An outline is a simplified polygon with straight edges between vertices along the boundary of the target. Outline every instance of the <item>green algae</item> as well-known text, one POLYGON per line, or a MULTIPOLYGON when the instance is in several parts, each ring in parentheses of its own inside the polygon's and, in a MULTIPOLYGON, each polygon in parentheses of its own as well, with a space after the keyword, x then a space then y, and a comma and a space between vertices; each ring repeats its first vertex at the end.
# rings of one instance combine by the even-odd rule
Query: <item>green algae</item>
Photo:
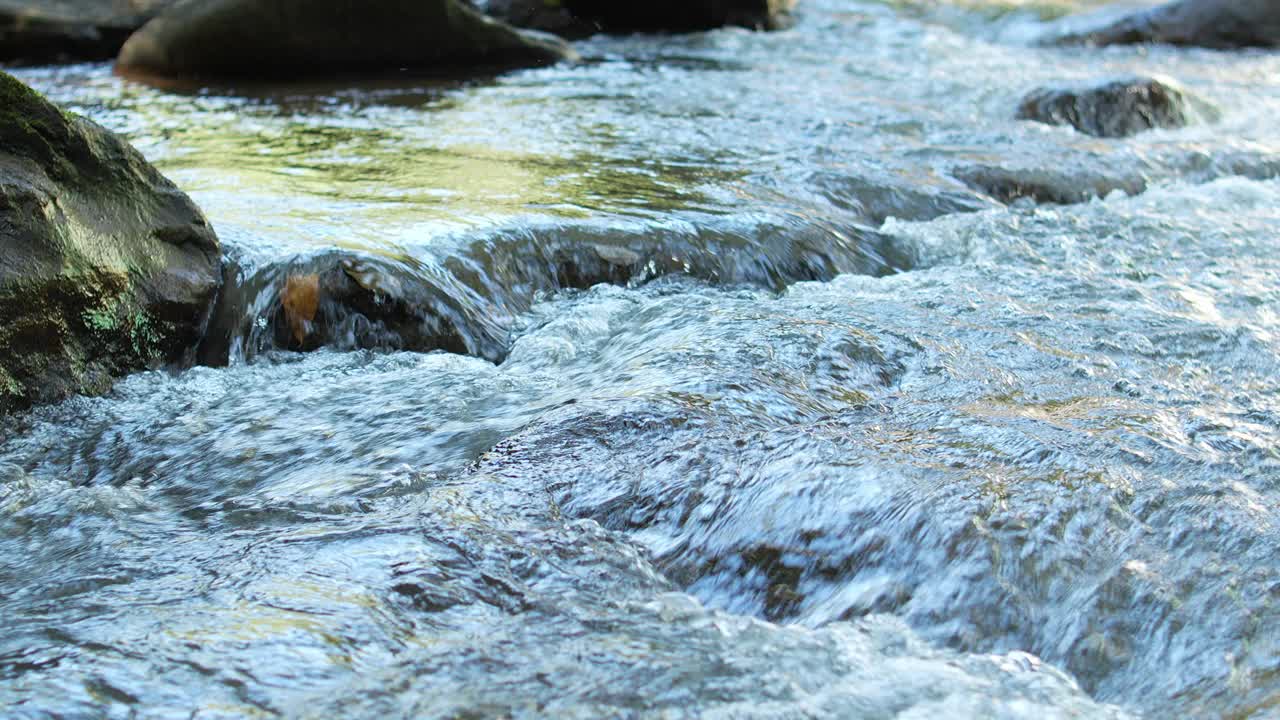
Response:
MULTIPOLYGON (((2 366, 0 366, 0 396, 21 396, 23 393, 23 388, 11 374, 2 366)), ((1 403, 0 407, 4 407, 1 403)))

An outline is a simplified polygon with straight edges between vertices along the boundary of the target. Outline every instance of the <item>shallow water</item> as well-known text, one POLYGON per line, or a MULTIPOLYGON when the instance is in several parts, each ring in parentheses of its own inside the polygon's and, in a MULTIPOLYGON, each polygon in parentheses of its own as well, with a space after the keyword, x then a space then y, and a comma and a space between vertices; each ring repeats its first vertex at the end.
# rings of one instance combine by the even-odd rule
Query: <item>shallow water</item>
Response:
POLYGON ((24 69, 18 75, 59 101, 125 134, 204 208, 229 250, 232 284, 205 356, 218 367, 130 376, 109 398, 76 399, 7 422, 0 451, 0 706, 12 717, 938 717, 1267 717, 1280 709, 1280 204, 1279 55, 1153 48, 1056 49, 1033 46, 1068 11, 1100 3, 804 2, 796 29, 767 36, 734 30, 678 37, 597 38, 580 44, 583 63, 457 84, 405 77, 371 83, 166 93, 117 80, 104 65, 24 69), (1221 109, 1220 121, 1113 142, 1011 119, 1028 89, 1135 72, 1168 74, 1221 109), (417 341, 346 318, 315 353, 291 353, 270 328, 285 278, 333 267, 428 309, 417 341))

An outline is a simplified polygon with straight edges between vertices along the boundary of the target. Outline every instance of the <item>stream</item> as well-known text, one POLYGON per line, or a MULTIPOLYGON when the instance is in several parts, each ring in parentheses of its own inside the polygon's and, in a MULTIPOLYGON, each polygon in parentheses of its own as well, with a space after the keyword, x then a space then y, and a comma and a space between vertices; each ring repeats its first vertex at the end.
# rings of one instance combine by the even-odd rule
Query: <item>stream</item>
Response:
POLYGON ((167 92, 117 79, 108 64, 21 68, 13 74, 59 103, 123 134, 203 208, 223 241, 231 279, 201 368, 133 374, 105 398, 77 398, 6 420, 0 429, 0 708, 3 718, 982 718, 1275 717, 1280 711, 1280 179, 1280 53, 1147 47, 1058 49, 1036 43, 1098 0, 800 0, 796 28, 772 34, 729 29, 691 35, 598 37, 575 44, 583 61, 459 83, 428 76, 167 92), (349 319, 319 350, 299 353, 271 334, 272 286, 337 259, 376 286, 423 287, 449 332, 414 353, 349 319), (1139 73, 1171 77, 1222 111, 1217 121, 1111 141, 1013 118, 1028 90, 1139 73))

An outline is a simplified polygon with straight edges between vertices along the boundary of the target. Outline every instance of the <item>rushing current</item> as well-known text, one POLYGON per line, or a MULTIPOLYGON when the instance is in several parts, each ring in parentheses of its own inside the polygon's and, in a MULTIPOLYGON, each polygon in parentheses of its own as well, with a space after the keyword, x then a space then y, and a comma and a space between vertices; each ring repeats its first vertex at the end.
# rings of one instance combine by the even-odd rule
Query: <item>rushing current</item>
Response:
POLYGON ((1037 42, 1098 2, 802 0, 794 30, 595 38, 578 44, 582 62, 459 83, 419 77, 166 93, 117 79, 106 64, 15 71, 61 104, 124 134, 203 207, 225 244, 229 284, 207 367, 132 375, 105 398, 79 398, 8 420, 0 435, 0 708, 3 718, 880 718, 1273 717, 1280 712, 1280 180, 1280 54, 1166 48, 1051 48, 1037 42), (271 337, 271 291, 286 275, 338 260, 373 286, 418 287, 451 329, 436 345, 374 342, 352 322, 307 353, 271 337), (1020 98, 1033 88, 1134 74, 1167 75, 1218 107, 1218 120, 1114 141, 1013 119, 1020 98))

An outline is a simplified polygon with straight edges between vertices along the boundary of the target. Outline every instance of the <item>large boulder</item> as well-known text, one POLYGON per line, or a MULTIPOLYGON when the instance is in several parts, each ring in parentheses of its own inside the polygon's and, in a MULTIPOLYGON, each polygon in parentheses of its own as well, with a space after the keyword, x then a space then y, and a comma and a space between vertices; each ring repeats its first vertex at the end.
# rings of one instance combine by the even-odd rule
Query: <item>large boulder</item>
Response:
MULTIPOLYGON (((705 30, 725 26, 740 26, 754 29, 771 30, 789 27, 796 0, 650 0, 646 2, 620 2, 616 0, 558 0, 577 19, 593 25, 606 32, 641 32, 664 31, 681 32, 705 30)), ((515 6, 537 4, 538 0, 514 0, 515 6)))
POLYGON ((129 35, 176 0, 0 0, 0 62, 23 62, 38 63, 85 60, 103 60, 114 58, 129 35))
POLYGON ((122 139, 88 120, 65 113, 7 74, 0 73, 0 414, 75 393, 97 394, 109 389, 113 377, 134 370, 187 361, 204 330, 221 281, 219 244, 212 229, 192 202, 122 139))
POLYGON ((1218 114, 1216 108, 1170 81, 1146 77, 1130 77, 1110 80, 1099 84, 1081 87, 1041 88, 1030 93, 1022 102, 1017 113, 1017 118, 1055 125, 1068 125, 1083 133, 1097 137, 1116 138, 1125 137, 1156 128, 1176 128, 1183 127, 1199 119, 1215 119, 1218 114))
POLYGON ((1115 45, 1120 44, 1155 43, 1225 49, 1248 47, 1280 47, 1280 3, 1275 0, 1176 0, 1167 4, 1129 15, 1101 26, 1071 33, 1056 39, 1063 44, 1115 45))
POLYGON ((571 48, 554 36, 523 32, 486 16, 459 0, 368 0, 356 4, 347 0, 183 0, 134 33, 122 49, 117 64, 123 73, 140 75, 287 78, 338 72, 363 72, 408 68, 434 70, 460 68, 542 65, 573 57, 571 48))

